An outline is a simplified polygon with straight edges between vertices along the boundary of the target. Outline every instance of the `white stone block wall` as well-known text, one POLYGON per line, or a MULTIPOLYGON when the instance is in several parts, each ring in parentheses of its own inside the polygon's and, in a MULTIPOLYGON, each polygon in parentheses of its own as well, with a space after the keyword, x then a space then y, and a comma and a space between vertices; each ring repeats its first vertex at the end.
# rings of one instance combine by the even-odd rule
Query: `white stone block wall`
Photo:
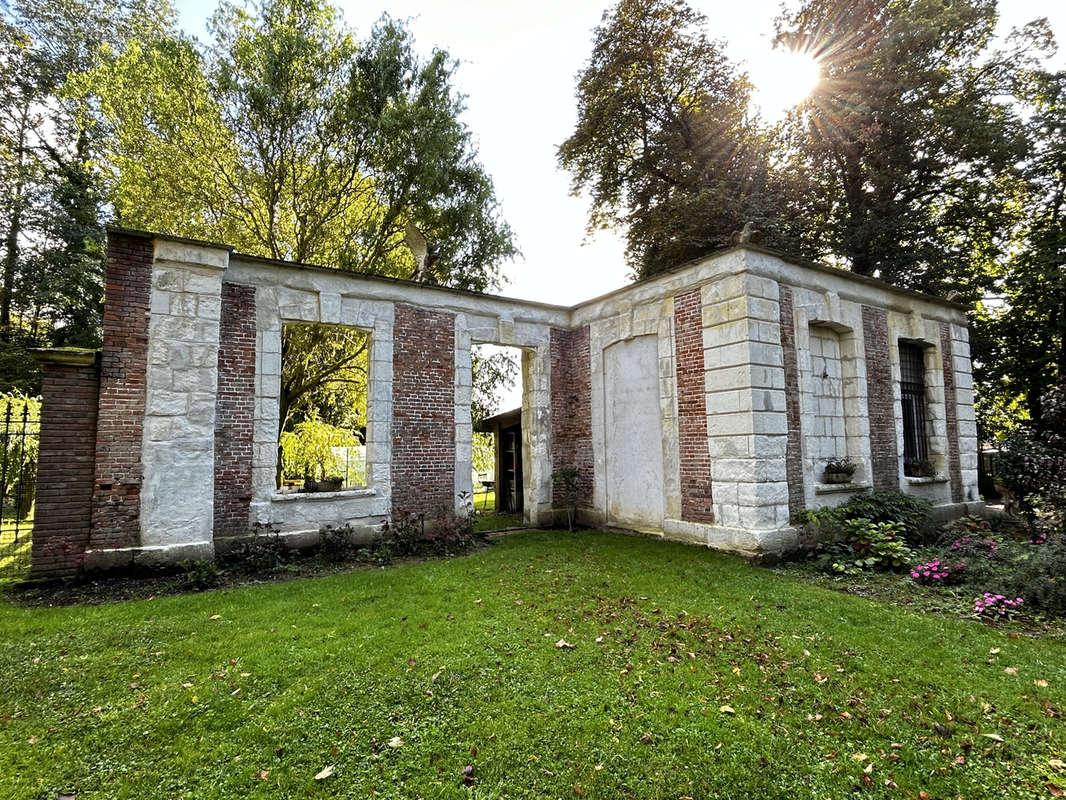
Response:
POLYGON ((228 264, 228 250, 167 241, 157 241, 151 276, 145 418, 143 424, 141 510, 141 546, 147 548, 198 546, 209 551, 213 540, 215 399, 217 393, 222 274, 228 264))
POLYGON ((745 551, 762 551, 767 541, 778 539, 763 532, 781 531, 789 527, 788 492, 785 459, 787 428, 783 358, 781 347, 777 282, 755 275, 738 273, 710 282, 702 288, 707 425, 712 468, 712 489, 716 521, 722 529, 713 543, 745 551))
POLYGON ((968 330, 966 326, 952 323, 950 327, 952 342, 954 375, 957 407, 956 411, 959 440, 960 462, 963 496, 966 502, 980 500, 978 484, 978 437, 974 405, 974 389, 968 330))

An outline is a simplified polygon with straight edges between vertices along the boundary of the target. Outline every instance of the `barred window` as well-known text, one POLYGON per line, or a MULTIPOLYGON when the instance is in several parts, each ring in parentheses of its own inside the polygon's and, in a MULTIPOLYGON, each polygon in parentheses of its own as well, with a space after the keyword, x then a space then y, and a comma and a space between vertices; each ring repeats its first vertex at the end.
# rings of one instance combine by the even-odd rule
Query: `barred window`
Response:
POLYGON ((904 470, 907 475, 922 475, 927 469, 928 453, 926 408, 924 350, 919 344, 899 343, 904 443, 904 470))

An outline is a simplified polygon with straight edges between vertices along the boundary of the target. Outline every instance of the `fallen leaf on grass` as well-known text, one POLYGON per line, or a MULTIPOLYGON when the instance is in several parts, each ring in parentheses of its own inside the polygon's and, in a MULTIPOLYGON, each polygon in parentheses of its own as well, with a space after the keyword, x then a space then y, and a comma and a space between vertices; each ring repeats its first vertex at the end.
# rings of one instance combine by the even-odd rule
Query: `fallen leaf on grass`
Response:
POLYGON ((735 714, 735 710, 731 706, 727 705, 722 705, 719 709, 721 713, 728 714, 735 714))
POLYGON ((327 779, 333 775, 335 770, 334 766, 330 765, 325 767, 314 776, 315 781, 322 781, 327 779))
POLYGON ((211 620, 217 620, 221 619, 221 615, 219 614, 215 614, 210 617, 211 620))
POLYGON ((575 646, 564 639, 560 639, 559 641, 554 644, 557 649, 575 649, 575 646))
POLYGON ((1058 771, 1066 771, 1066 762, 1060 759, 1056 758, 1050 758, 1048 761, 1049 766, 1058 771))
POLYGON ((404 744, 404 740, 398 736, 393 736, 388 742, 388 747, 395 749, 401 748, 404 744))
POLYGON ((1004 673, 1010 675, 1018 675, 1018 670, 1014 667, 1004 667, 1004 673))
POLYGON ((269 770, 260 770, 257 774, 257 778, 264 781, 269 778, 269 770))
POLYGON ((1052 797, 1061 797, 1066 796, 1066 792, 1061 788, 1055 784, 1049 783, 1045 785, 1052 797))
POLYGON ((1048 684, 1047 680, 1043 679, 1034 679, 1034 684, 1038 687, 1043 688, 1047 688, 1048 684))
POLYGON ((982 734, 983 737, 990 739, 997 742, 1004 742, 1003 737, 997 734, 991 733, 982 734))

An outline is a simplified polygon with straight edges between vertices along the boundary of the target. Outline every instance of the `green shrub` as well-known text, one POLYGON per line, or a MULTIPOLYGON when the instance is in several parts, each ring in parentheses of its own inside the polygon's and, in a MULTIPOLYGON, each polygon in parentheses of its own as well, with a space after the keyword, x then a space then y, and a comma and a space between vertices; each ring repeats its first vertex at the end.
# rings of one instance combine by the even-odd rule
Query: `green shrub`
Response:
POLYGON ((825 566, 835 573, 854 575, 866 571, 898 571, 908 566, 913 561, 914 553, 903 538, 901 524, 889 522, 876 522, 866 519, 849 519, 843 523, 842 532, 821 548, 825 566))
POLYGON ((188 586, 195 589, 205 589, 217 586, 221 579, 221 571, 214 558, 204 560, 190 560, 182 561, 178 565, 184 572, 184 583, 188 586))
POLYGON ((931 538, 934 531, 931 521, 932 503, 926 499, 914 497, 897 491, 878 491, 868 495, 857 495, 834 510, 838 518, 844 521, 862 519, 875 523, 892 523, 898 525, 903 538, 910 546, 917 546, 927 542, 931 538))
POLYGON ((356 553, 357 549, 353 542, 353 530, 349 524, 339 527, 327 525, 320 529, 319 555, 328 563, 342 563, 351 559, 356 553))
POLYGON ((279 569, 285 561, 287 550, 280 536, 280 531, 270 526, 257 523, 251 535, 241 539, 236 549, 227 555, 226 561, 237 569, 251 573, 267 573, 279 569))

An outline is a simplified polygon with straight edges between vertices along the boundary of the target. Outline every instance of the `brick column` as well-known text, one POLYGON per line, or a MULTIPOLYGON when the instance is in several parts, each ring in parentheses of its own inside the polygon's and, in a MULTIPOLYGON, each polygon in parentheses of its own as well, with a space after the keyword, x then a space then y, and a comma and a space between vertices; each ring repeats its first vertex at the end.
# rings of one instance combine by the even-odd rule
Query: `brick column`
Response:
POLYGON ((886 311, 863 305, 862 310, 869 411, 872 484, 875 490, 899 490, 899 459, 897 445, 897 435, 890 347, 886 311))
POLYGON ((416 514, 424 514, 429 522, 443 508, 454 509, 456 443, 455 430, 455 314, 429 311, 402 304, 395 304, 393 366, 392 494, 394 511, 401 510, 416 514))
POLYGON ((37 351, 37 357, 42 367, 42 402, 35 515, 32 538, 31 575, 38 576, 72 571, 82 566, 90 537, 95 470, 99 372, 96 352, 87 351, 37 351))
MULTIPOLYGON (((577 505, 583 507, 592 506, 594 462, 591 431, 591 391, 589 326, 571 330, 551 328, 550 346, 551 443, 552 471, 568 467, 577 468, 577 505)), ((552 479, 552 506, 563 510, 566 505, 566 492, 563 482, 552 479)))
POLYGON ((249 530, 249 508, 252 492, 253 437, 255 393, 256 329, 255 287, 223 283, 218 361, 218 388, 216 408, 215 433, 214 532, 215 537, 244 534, 249 530))
POLYGON ((674 345, 676 369, 681 503, 681 520, 690 522, 714 523, 711 475, 711 458, 708 450, 704 351, 700 289, 694 289, 677 295, 674 300, 674 345))
POLYGON ((97 423, 95 481, 92 511, 91 549, 108 549, 136 546, 140 535, 140 497, 142 477, 141 457, 145 403, 150 286, 154 244, 150 237, 111 231, 108 235, 105 300, 100 375, 99 407, 97 423))
POLYGON ((802 456, 800 410, 800 404, 793 296, 791 288, 781 285, 779 299, 781 339, 783 358, 787 423, 786 469, 790 515, 794 515, 805 507, 805 493, 802 456))

